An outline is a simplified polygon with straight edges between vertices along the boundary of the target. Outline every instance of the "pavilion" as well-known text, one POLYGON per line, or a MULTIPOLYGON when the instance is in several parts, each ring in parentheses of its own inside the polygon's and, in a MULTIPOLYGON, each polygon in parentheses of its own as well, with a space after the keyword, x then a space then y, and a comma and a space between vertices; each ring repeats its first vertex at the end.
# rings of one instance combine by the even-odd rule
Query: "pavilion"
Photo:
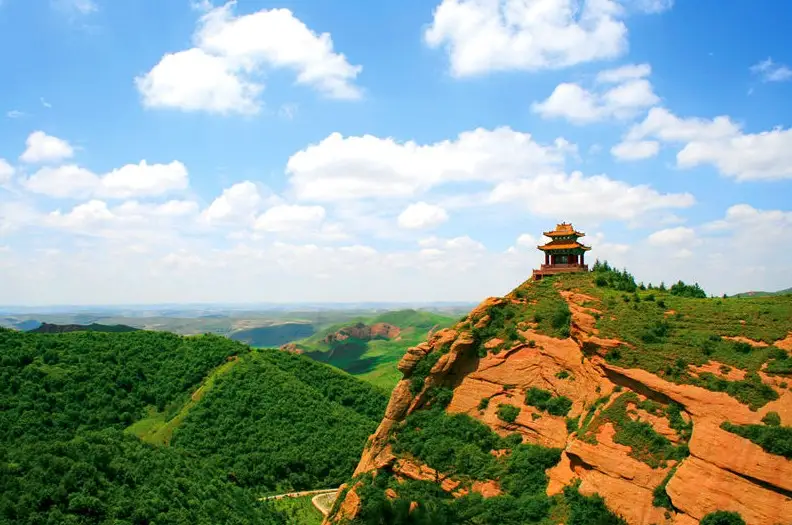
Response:
POLYGON ((538 270, 533 271, 533 280, 538 280, 545 276, 564 273, 588 271, 588 267, 585 263, 585 252, 592 248, 582 244, 577 240, 586 234, 575 230, 571 223, 559 223, 553 231, 543 232, 544 236, 549 237, 551 240, 543 245, 536 247, 545 253, 545 261, 538 270))

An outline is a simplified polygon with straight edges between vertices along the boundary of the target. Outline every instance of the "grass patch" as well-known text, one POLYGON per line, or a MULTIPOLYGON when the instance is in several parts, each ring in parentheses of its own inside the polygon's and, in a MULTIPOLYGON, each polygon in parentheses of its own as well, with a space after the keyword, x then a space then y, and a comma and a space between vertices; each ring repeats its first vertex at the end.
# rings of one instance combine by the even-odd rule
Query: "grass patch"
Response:
POLYGON ((238 358, 226 362, 214 369, 204 380, 199 387, 176 412, 172 406, 159 413, 155 407, 149 407, 147 416, 126 428, 125 432, 136 436, 145 442, 156 445, 169 445, 174 431, 179 427, 190 411, 214 386, 216 380, 230 371, 239 362, 238 358))
POLYGON ((271 501, 274 508, 284 514, 287 519, 289 524, 298 525, 321 525, 323 520, 323 516, 319 510, 313 505, 312 501, 313 495, 290 498, 289 497, 271 501))

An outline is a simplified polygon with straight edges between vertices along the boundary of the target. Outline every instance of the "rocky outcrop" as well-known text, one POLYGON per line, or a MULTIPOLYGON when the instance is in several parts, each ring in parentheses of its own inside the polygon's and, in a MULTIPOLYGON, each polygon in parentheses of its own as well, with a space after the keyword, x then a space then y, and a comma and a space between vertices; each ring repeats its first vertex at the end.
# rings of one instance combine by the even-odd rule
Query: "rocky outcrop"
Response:
POLYGON ((344 341, 351 338, 364 341, 368 341, 376 339, 394 339, 398 337, 401 331, 399 327, 386 323, 376 323, 371 325, 367 325, 363 323, 357 323, 357 324, 343 328, 335 332, 329 334, 321 341, 328 344, 336 342, 344 341))
POLYGON ((697 457, 688 457, 680 466, 667 485, 666 490, 676 508, 695 519, 702 519, 706 514, 719 510, 735 511, 739 513, 748 525, 772 525, 792 522, 792 498, 782 493, 764 488, 758 484, 740 475, 721 468, 697 457))
MULTIPOLYGON (((535 324, 522 319, 518 324, 520 339, 514 343, 497 338, 476 342, 468 322, 482 330, 489 323, 488 308, 518 299, 488 298, 456 327, 432 333, 427 341, 409 349, 397 366, 405 377, 395 387, 381 424, 368 442, 354 475, 389 468, 398 478, 431 480, 456 497, 471 489, 489 498, 501 493, 497 480, 483 480, 467 486, 410 458, 396 457, 387 441, 391 430, 409 414, 425 405, 430 387, 441 385, 454 389, 447 412, 464 413, 483 422, 500 435, 521 434, 523 442, 563 449, 560 463, 548 470, 548 495, 557 494, 576 481, 582 494, 601 494, 609 508, 623 517, 631 525, 694 525, 713 510, 737 510, 749 525, 792 523, 792 461, 770 454, 744 438, 721 429, 721 423, 758 424, 769 411, 778 412, 784 425, 792 423, 792 392, 774 385, 781 397, 756 411, 723 392, 715 392, 694 385, 673 383, 647 371, 616 366, 602 358, 609 349, 628 344, 616 339, 601 337, 596 327, 597 299, 581 293, 561 291, 572 312, 571 337, 562 340, 538 333, 535 324), (639 460, 630 447, 619 443, 613 423, 598 421, 594 435, 581 436, 567 425, 570 418, 595 419, 623 392, 640 401, 626 403, 630 419, 646 423, 674 444, 688 444, 690 455, 679 462, 663 461, 655 468, 639 460), (573 401, 567 417, 555 416, 526 404, 525 391, 533 386, 573 401), (646 399, 664 407, 673 402, 682 407, 682 420, 692 422, 692 431, 679 432, 664 413, 639 402, 646 399), (413 375, 419 363, 435 352, 437 358, 418 392, 413 375), (496 416, 499 404, 510 404, 521 409, 513 423, 504 422, 496 416), (665 482, 672 508, 654 507, 654 491, 665 482), (491 351, 479 358, 478 344, 491 351)), ((694 374, 708 372, 733 380, 744 378, 744 371, 712 362, 689 370, 694 374)), ((341 508, 351 509, 360 503, 348 494, 341 508)), ((783 349, 787 339, 774 343, 783 349)))

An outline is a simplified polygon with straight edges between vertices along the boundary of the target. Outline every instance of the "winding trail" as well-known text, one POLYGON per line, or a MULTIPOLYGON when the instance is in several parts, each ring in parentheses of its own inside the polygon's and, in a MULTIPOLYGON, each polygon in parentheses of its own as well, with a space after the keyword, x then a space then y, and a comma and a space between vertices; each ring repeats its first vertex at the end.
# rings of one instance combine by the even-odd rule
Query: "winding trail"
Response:
POLYGON ((311 501, 315 508, 321 512, 323 516, 327 516, 334 502, 340 487, 332 489, 323 489, 303 491, 292 492, 262 497, 258 499, 262 501, 271 500, 277 500, 285 498, 293 498, 314 495, 311 501))

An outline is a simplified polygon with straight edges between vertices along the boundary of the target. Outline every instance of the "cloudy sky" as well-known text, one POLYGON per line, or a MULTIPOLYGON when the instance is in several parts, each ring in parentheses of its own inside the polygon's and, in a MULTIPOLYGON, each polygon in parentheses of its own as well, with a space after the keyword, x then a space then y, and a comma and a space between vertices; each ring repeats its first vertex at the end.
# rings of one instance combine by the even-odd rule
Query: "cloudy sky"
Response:
POLYGON ((173 302, 475 300, 509 291, 543 260, 535 246, 557 222, 572 221, 593 248, 589 255, 629 268, 642 281, 696 280, 711 294, 792 287, 792 34, 792 5, 783 0, 431 0, 279 0, 0 0, 0 304, 106 304, 173 302))

